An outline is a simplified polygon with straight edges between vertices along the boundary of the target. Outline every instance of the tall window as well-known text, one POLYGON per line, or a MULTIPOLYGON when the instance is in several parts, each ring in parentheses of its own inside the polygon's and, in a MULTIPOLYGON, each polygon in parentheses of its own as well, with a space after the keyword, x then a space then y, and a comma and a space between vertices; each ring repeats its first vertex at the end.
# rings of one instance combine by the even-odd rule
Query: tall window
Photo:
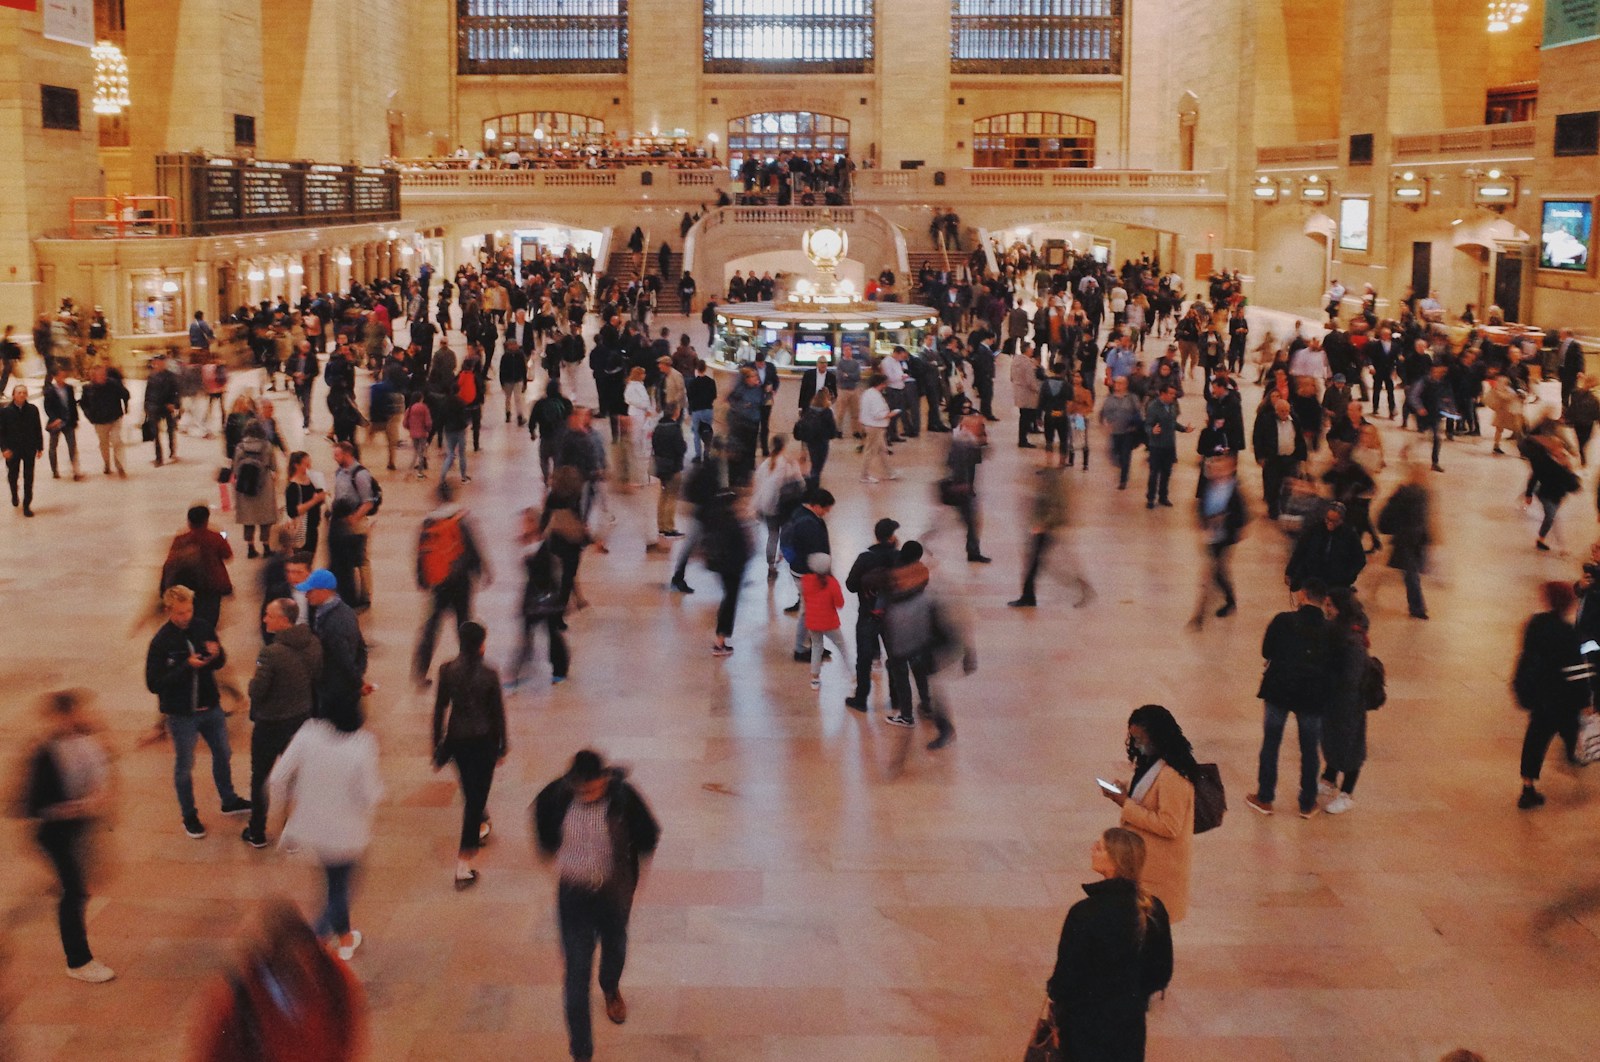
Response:
POLYGON ((505 114, 486 119, 484 125, 484 151, 494 153, 502 153, 514 150, 524 154, 539 154, 555 151, 574 151, 603 144, 605 137, 605 123, 601 118, 566 112, 539 111, 505 114))
POLYGON ((1054 168, 1088 168, 1094 165, 1096 125, 1092 120, 1055 112, 1014 112, 981 118, 973 123, 973 166, 1021 169, 1054 168))
POLYGON ((819 72, 856 73, 872 71, 874 39, 874 0, 703 0, 704 66, 705 72, 819 72))
POLYGON ((628 0, 457 0, 458 72, 462 74, 514 74, 564 72, 625 72, 628 46, 628 0))
POLYGON ((727 153, 729 166, 736 174, 746 158, 754 158, 761 163, 777 158, 780 152, 789 152, 813 160, 831 160, 838 156, 849 156, 849 120, 828 115, 802 111, 757 113, 733 119, 728 124, 727 153))
POLYGON ((1123 45, 1123 0, 952 0, 952 70, 959 73, 1035 73, 1120 74, 1123 45))

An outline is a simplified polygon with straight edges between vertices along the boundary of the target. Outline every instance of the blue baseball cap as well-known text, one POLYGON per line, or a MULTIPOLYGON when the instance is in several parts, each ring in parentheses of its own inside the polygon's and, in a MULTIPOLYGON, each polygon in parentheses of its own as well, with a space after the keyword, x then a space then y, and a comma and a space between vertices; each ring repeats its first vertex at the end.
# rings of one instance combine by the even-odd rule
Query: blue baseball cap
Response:
POLYGON ((313 571, 305 581, 297 585, 295 589, 302 592, 306 592, 314 590, 337 590, 337 580, 331 571, 325 568, 320 568, 313 571))

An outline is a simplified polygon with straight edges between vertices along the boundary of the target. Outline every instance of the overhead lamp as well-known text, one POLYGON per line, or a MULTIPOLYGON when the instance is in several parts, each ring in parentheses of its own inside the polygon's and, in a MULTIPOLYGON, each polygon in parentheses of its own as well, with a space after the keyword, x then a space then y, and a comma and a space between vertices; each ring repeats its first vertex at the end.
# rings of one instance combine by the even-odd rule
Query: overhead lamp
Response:
POLYGON ((1430 197, 1430 183, 1426 177, 1420 178, 1412 171, 1406 171, 1397 177, 1391 192, 1391 201, 1416 210, 1427 203, 1430 197))
POLYGON ((346 253, 347 254, 341 254, 337 260, 339 265, 347 267, 351 265, 353 260, 350 255, 346 253))
POLYGON ((541 126, 534 129, 532 135, 536 141, 543 141, 546 136, 544 129, 541 126))
POLYGON ((905 322, 896 320, 879 322, 878 327, 882 329, 891 330, 905 328, 905 322))
POLYGON ((291 263, 288 268, 288 273, 295 276, 303 275, 305 271, 303 264, 297 261, 291 263))
POLYGON ((286 275, 284 267, 278 266, 273 266, 268 271, 268 276, 274 279, 281 279, 286 275))
POLYGON ((118 46, 108 41, 100 41, 90 50, 95 66, 93 82, 94 88, 93 111, 97 114, 109 116, 118 115, 129 106, 128 83, 128 69, 125 55, 118 46))
POLYGON ((1331 194, 1331 190, 1328 184, 1318 175, 1313 174, 1305 178, 1305 182, 1300 190, 1300 198, 1304 201, 1318 203, 1328 202, 1331 194))
POLYGON ((493 127, 485 127, 484 134, 484 139, 488 141, 492 141, 496 140, 498 135, 497 130, 493 127))
POLYGON ((254 282, 259 282, 264 280, 266 276, 263 270, 257 269, 252 269, 247 274, 247 280, 254 282))
POLYGON ((162 291, 166 294, 173 294, 179 291, 180 286, 176 281, 168 279, 162 283, 162 291))
MULTIPOLYGON (((1252 197, 1259 202, 1274 203, 1279 199, 1280 193, 1279 185, 1266 176, 1259 176, 1251 190, 1252 197)), ((1073 233, 1074 238, 1078 238, 1078 233, 1073 233)))
POLYGON ((1506 32, 1514 25, 1522 23, 1530 5, 1524 0, 1488 0, 1487 9, 1487 31, 1491 33, 1506 32))
POLYGON ((1487 177, 1475 180, 1473 199, 1475 205, 1485 207, 1500 212, 1516 204, 1518 196, 1518 180, 1513 176, 1500 176, 1498 170, 1492 170, 1487 177))

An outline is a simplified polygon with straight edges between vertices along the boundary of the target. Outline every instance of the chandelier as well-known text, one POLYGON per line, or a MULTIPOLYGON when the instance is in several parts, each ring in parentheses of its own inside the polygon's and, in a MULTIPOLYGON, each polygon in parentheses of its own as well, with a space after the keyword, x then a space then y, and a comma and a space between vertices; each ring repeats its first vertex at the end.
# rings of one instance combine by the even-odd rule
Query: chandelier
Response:
POLYGON ((1530 6, 1523 0, 1488 0, 1487 30, 1492 33, 1508 31, 1511 26, 1521 24, 1530 6))
POLYGON ((127 61, 121 49, 110 41, 101 41, 91 49, 91 54, 95 65, 93 110, 96 114, 112 116, 120 114, 129 105, 127 61))

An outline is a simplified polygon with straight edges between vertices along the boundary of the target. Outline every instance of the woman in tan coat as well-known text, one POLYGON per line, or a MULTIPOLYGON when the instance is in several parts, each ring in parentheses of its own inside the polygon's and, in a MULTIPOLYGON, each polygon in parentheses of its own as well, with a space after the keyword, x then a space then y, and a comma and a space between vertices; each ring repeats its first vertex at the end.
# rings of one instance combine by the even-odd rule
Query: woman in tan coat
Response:
POLYGON ((1131 714, 1128 725, 1127 750, 1135 769, 1131 782, 1117 781, 1119 792, 1104 791, 1106 796, 1121 807, 1121 825, 1138 833, 1145 841, 1147 856, 1141 884, 1150 894, 1159 898, 1168 910, 1172 924, 1183 920, 1187 911, 1194 825, 1194 774, 1197 766, 1190 743, 1169 711, 1160 705, 1143 705, 1131 714))

